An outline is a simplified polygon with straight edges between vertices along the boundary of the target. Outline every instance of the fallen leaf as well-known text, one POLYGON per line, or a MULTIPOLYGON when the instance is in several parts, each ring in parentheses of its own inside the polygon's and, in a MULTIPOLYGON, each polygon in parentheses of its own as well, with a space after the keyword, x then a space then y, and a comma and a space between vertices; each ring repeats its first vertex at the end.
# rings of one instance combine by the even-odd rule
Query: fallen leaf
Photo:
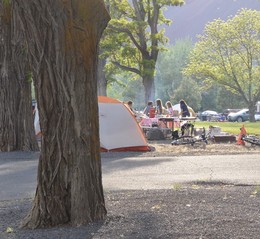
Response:
POLYGON ((9 227, 7 227, 6 232, 9 233, 13 233, 14 232, 13 228, 9 227))
POLYGON ((201 187, 198 185, 194 185, 196 184, 192 185, 192 188, 195 189, 199 189, 201 187))
POLYGON ((162 207, 160 205, 156 205, 151 208, 153 209, 160 209, 162 207))

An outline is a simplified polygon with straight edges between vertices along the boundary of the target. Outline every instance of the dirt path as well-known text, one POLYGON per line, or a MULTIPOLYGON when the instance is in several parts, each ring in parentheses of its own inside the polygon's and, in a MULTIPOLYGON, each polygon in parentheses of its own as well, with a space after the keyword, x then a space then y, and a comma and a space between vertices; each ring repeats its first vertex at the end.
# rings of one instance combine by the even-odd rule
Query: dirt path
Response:
MULTIPOLYGON (((127 189, 110 190, 106 186, 104 193, 108 212, 107 217, 104 221, 74 228, 68 226, 49 229, 31 230, 23 230, 19 229, 20 222, 31 209, 32 198, 20 198, 12 200, 0 200, 0 239, 54 239, 58 238, 67 239, 118 239, 122 238, 131 239, 154 239, 158 238, 165 239, 238 239, 259 238, 260 232, 260 186, 236 186, 227 182, 215 180, 202 180, 191 183, 174 183, 167 189, 157 185, 153 188, 145 188, 141 190, 125 188, 127 189), (13 231, 9 233, 5 231, 10 227, 13 231)), ((196 159, 196 155, 208 157, 215 155, 222 155, 222 159, 230 153, 235 161, 238 155, 251 155, 256 161, 260 153, 260 149, 247 146, 229 145, 208 145, 195 148, 189 147, 177 147, 171 146, 169 141, 165 142, 150 142, 150 145, 157 150, 145 153, 114 153, 102 154, 103 161, 112 159, 110 167, 116 168, 116 164, 121 160, 126 160, 130 157, 139 157, 139 163, 133 167, 146 167, 147 173, 158 172, 158 176, 164 177, 164 170, 171 170, 166 160, 163 166, 163 171, 159 171, 160 162, 153 164, 153 160, 177 157, 180 164, 186 157, 196 159), (150 160, 150 166, 140 165, 146 158, 150 160)), ((122 180, 128 171, 122 167, 117 169, 123 177, 119 178, 109 175, 116 180, 122 180)), ((150 180, 146 173, 143 181, 139 181, 140 187, 150 180)), ((9 154, 0 156, 6 157, 6 162, 15 161, 9 154)), ((233 173, 240 175, 239 166, 233 173)), ((5 180, 12 178, 6 174, 5 180)), ((36 159, 29 158, 29 163, 36 159)), ((192 168, 185 168, 189 173, 192 168)), ((6 169, 3 163, 1 169, 6 169)), ((128 185, 134 184, 128 181, 128 185)), ((248 163, 245 158, 244 164, 248 163)), ((103 171, 108 170, 109 166, 103 171)))

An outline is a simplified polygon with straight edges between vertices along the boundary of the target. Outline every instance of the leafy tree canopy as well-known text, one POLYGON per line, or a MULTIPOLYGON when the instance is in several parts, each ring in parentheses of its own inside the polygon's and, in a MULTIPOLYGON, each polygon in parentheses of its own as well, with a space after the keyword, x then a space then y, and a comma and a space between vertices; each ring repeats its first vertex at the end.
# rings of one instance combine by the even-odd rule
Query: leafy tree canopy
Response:
POLYGON ((198 111, 200 108, 202 99, 200 90, 197 84, 194 80, 186 78, 184 78, 181 83, 180 85, 175 92, 174 95, 171 100, 174 104, 178 103, 181 99, 184 99, 188 104, 190 106, 196 111, 198 111))
POLYGON ((200 36, 199 41, 196 45, 190 56, 190 62, 184 71, 185 75, 193 76, 203 80, 206 85, 219 84, 223 86, 228 90, 241 96, 250 109, 251 115, 251 120, 253 120, 253 116, 255 104, 260 98, 260 83, 259 79, 260 69, 260 12, 255 10, 251 10, 241 9, 234 18, 229 18, 226 22, 222 20, 218 19, 206 25, 204 35, 200 36))
POLYGON ((155 85, 156 83, 156 88, 157 98, 161 98, 164 102, 168 100, 174 95, 174 93, 178 88, 183 80, 183 76, 182 72, 183 68, 187 65, 187 60, 190 53, 194 46, 190 38, 181 40, 177 40, 175 45, 169 45, 168 50, 160 53, 157 63, 156 78, 155 85))
POLYGON ((167 42, 167 38, 164 35, 164 29, 162 26, 159 30, 158 26, 164 24, 169 25, 171 21, 163 16, 163 12, 167 6, 176 6, 181 5, 185 2, 182 0, 134 0, 130 1, 126 0, 107 0, 106 3, 109 8, 110 14, 112 18, 107 29, 101 45, 103 52, 102 56, 108 58, 107 71, 110 72, 114 72, 118 68, 124 71, 129 71, 134 73, 141 77, 145 81, 150 81, 149 85, 144 84, 147 88, 146 96, 148 97, 152 96, 152 92, 147 92, 153 90, 153 79, 155 72, 155 66, 159 51, 163 49, 163 45, 167 42))

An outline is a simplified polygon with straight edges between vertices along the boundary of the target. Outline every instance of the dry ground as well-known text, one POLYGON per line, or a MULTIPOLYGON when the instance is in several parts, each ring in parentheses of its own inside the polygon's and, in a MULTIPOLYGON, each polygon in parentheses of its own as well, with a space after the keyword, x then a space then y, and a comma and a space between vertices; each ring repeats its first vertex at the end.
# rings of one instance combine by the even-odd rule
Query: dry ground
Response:
POLYGON ((32 199, 16 200, 5 202, 0 202, 0 239, 123 239, 214 239, 260 239, 260 192, 259 188, 251 186, 243 187, 239 186, 219 185, 196 185, 196 187, 192 186, 182 187, 170 190, 132 190, 123 191, 105 192, 106 207, 108 211, 107 217, 104 221, 83 226, 77 227, 71 227, 67 226, 48 229, 26 230, 19 229, 19 224, 22 219, 28 212, 31 207, 32 199), (9 226, 14 231, 8 234, 6 230, 9 226))
POLYGON ((132 156, 144 157, 148 157, 153 156, 151 157, 162 156, 178 156, 199 155, 214 155, 237 154, 260 154, 260 146, 250 145, 252 144, 240 145, 236 144, 235 142, 231 143, 216 143, 210 142, 206 144, 202 142, 194 145, 195 146, 189 145, 171 145, 172 140, 168 139, 169 140, 148 141, 148 143, 151 148, 151 152, 122 152, 120 153, 116 152, 102 153, 102 157, 105 158, 115 157, 116 158, 132 156))
MULTIPOLYGON (((26 230, 19 229, 19 224, 22 219, 28 212, 31 207, 32 198, 7 201, 0 201, 0 239, 117 239, 158 239, 250 239, 260 239, 260 186, 239 186, 219 184, 203 184, 201 185, 181 185, 171 190, 136 190, 114 191, 105 191, 106 207, 108 211, 107 217, 104 221, 80 227, 59 227, 50 229, 26 230), (9 226, 14 231, 10 233, 5 232, 9 226)), ((194 155, 231 154, 260 154, 260 147, 253 147, 249 145, 244 146, 233 144, 201 144, 197 146, 172 146, 169 139, 163 141, 150 141, 149 145, 154 149, 150 152, 142 153, 108 153, 102 154, 102 157, 143 156, 194 155)))
POLYGON ((260 155, 260 146, 256 146, 249 144, 244 145, 239 145, 235 143, 214 143, 210 142, 207 144, 203 143, 199 143, 194 146, 188 145, 176 145, 178 146, 171 145, 171 140, 161 140, 159 141, 149 141, 149 145, 152 146, 153 150, 151 153, 157 155, 191 155, 214 154, 238 154, 259 153, 260 155))

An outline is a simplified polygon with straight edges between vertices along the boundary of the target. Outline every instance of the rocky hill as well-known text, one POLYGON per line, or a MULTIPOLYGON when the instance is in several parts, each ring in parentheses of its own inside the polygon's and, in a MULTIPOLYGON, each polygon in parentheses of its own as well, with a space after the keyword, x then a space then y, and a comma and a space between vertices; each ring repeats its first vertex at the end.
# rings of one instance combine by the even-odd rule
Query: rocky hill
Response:
POLYGON ((173 21, 171 25, 166 27, 166 34, 170 39, 170 43, 172 43, 176 40, 184 38, 189 37, 195 42, 197 40, 196 35, 198 34, 202 34, 206 23, 218 18, 225 20, 230 16, 234 16, 240 8, 253 9, 260 10, 260 0, 186 0, 186 4, 181 7, 172 7, 168 9, 165 13, 166 17, 173 21))

